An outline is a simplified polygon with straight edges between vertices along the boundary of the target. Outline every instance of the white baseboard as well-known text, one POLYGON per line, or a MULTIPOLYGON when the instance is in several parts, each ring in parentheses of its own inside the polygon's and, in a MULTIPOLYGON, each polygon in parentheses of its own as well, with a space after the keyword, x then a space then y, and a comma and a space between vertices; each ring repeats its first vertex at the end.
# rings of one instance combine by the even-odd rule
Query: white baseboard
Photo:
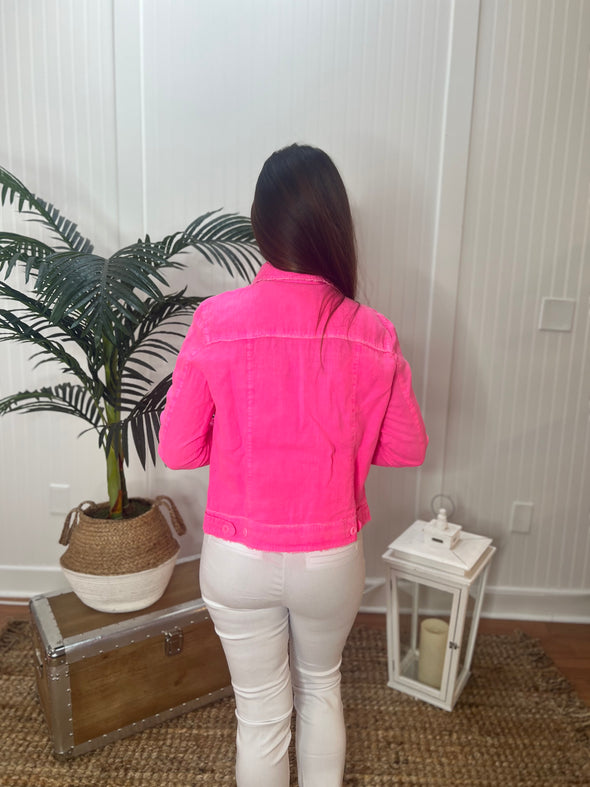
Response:
POLYGON ((70 588, 65 577, 58 566, 10 566, 0 565, 0 598, 9 603, 13 599, 29 599, 35 596, 50 592, 70 590, 70 588))
MULTIPOLYGON (((590 623, 590 590, 574 590, 496 586, 487 586, 482 611, 482 617, 499 619, 532 620, 580 623, 590 623)), ((365 592, 361 612, 385 614, 386 610, 386 586, 375 579, 368 579, 365 586, 365 592)))
MULTIPOLYGON (((553 621, 560 622, 590 623, 590 590, 575 590, 487 586, 481 616, 490 618, 553 621)), ((0 598, 7 602, 18 601, 49 592, 70 590, 69 586, 58 566, 0 566, 0 598)), ((365 584, 365 591, 361 608, 363 612, 384 614, 386 610, 386 584, 382 577, 368 577, 365 584)))
POLYGON ((482 616, 492 618, 534 620, 579 623, 590 623, 590 589, 575 590, 569 589, 524 588, 501 586, 486 587, 482 616))

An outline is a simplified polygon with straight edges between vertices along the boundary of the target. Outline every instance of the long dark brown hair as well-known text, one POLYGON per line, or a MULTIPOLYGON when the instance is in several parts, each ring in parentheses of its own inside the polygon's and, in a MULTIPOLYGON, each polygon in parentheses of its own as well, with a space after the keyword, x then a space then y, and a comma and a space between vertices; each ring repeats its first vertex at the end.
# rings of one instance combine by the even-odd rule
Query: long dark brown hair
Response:
MULTIPOLYGON (((306 145, 293 144, 272 154, 264 164, 258 179, 251 211, 252 224, 257 243, 266 260, 280 270, 319 275, 334 285, 342 296, 355 299, 357 286, 357 253, 353 222, 346 190, 338 170, 328 155, 320 149, 306 145)), ((331 316, 343 298, 337 298, 330 309, 331 316)))

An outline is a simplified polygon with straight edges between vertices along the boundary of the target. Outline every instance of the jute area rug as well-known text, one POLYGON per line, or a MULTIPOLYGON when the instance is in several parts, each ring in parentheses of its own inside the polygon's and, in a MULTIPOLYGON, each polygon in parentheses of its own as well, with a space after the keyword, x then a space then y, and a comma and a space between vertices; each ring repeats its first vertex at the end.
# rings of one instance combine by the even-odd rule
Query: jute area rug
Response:
MULTIPOLYGON (((517 633, 510 636, 480 636, 477 643, 471 677, 453 712, 443 711, 388 688, 385 633, 365 628, 354 628, 345 652, 343 663, 343 695, 348 733, 348 746, 345 785, 501 786, 556 787, 563 785, 590 785, 590 711, 575 695, 535 641, 517 633)), ((54 758, 35 690, 29 624, 15 621, 0 637, 0 787, 189 787, 234 784, 234 699, 226 699, 72 761, 60 762, 54 758)), ((292 784, 297 785, 294 762, 292 784)))

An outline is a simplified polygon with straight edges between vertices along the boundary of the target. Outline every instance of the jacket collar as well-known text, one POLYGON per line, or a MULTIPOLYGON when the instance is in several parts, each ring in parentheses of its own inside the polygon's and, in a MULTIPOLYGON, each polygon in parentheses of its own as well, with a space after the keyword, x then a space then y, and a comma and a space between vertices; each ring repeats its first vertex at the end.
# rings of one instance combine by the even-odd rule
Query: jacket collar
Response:
POLYGON ((274 267, 271 263, 265 262, 261 267, 254 279, 253 283, 258 283, 262 281, 270 281, 303 282, 310 282, 329 283, 322 276, 295 272, 284 271, 274 267))

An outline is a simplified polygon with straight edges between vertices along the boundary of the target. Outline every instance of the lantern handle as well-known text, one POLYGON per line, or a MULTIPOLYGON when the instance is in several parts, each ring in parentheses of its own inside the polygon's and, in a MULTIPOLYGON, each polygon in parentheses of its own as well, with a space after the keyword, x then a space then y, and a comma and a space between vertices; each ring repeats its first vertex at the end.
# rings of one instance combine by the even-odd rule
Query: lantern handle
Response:
POLYGON ((455 513, 456 507, 452 498, 447 495, 439 494, 433 497, 431 501, 431 510, 435 518, 437 517, 440 509, 443 508, 446 510, 448 520, 450 521, 455 513))

